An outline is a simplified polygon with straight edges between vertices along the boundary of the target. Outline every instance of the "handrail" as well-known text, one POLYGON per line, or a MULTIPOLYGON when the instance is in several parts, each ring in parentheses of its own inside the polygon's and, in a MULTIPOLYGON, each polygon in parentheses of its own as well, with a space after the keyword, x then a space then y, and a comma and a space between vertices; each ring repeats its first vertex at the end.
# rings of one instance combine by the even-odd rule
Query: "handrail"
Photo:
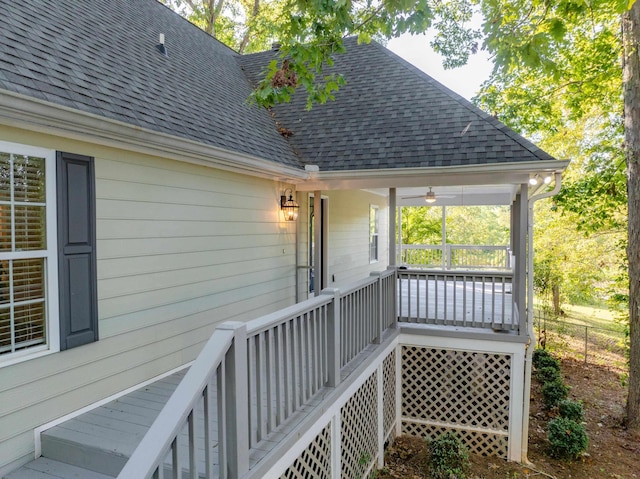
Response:
POLYGON ((163 420, 156 420, 146 434, 118 476, 118 479, 145 479, 151 477, 158 468, 164 468, 164 459, 173 446, 190 415, 195 409, 200 396, 210 383, 213 375, 222 362, 233 341, 234 331, 216 330, 205 346, 202 351, 160 413, 163 420))
POLYGON ((232 322, 223 323, 213 334, 119 475, 117 479, 134 479, 163 478, 165 468, 172 468, 172 477, 182 477, 182 468, 186 469, 187 478, 202 477, 202 454, 204 454, 204 476, 211 479, 218 472, 219 477, 233 479, 241 477, 248 471, 250 454, 262 448, 261 444, 286 421, 308 404, 324 387, 336 387, 340 382, 340 369, 372 342, 379 342, 384 329, 396 326, 396 271, 391 269, 350 285, 343 290, 324 290, 323 294, 246 323, 232 322), (201 423, 197 421, 201 405, 204 411, 204 448, 200 433, 195 433, 201 423), (348 359, 341 355, 341 344, 344 340, 349 342, 348 359), (217 463, 213 456, 216 448, 214 424, 217 419, 217 463), (185 441, 184 428, 188 430, 185 441))
POLYGON ((518 316, 515 311, 516 306, 512 296, 513 273, 509 271, 441 271, 412 270, 398 269, 399 305, 398 309, 399 321, 403 322, 481 328, 492 328, 496 330, 519 330, 518 316))
POLYGON ((421 245, 401 244, 397 249, 403 253, 399 259, 400 263, 418 267, 441 267, 445 269, 471 268, 482 269, 494 268, 504 270, 510 270, 513 266, 509 246, 448 244, 442 245, 421 245))
POLYGON ((322 305, 330 302, 332 298, 322 295, 320 295, 266 315, 246 323, 247 327, 247 335, 252 336, 258 334, 267 330, 289 318, 294 317, 322 305))

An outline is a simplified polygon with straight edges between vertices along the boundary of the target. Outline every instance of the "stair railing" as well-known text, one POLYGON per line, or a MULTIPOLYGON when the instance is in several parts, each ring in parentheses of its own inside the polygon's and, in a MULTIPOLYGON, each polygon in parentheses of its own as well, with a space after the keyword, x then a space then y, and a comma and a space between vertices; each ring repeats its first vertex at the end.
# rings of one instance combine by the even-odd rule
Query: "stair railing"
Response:
POLYGON ((307 405, 324 388, 338 386, 341 368, 373 342, 379 342, 384 330, 396 324, 396 270, 388 270, 381 273, 372 273, 371 277, 344 290, 328 289, 318 296, 247 323, 227 322, 217 328, 117 478, 132 479, 162 478, 166 475, 175 478, 216 477, 233 479, 241 477, 248 472, 254 454, 276 429, 307 405), (348 345, 348 355, 341 346, 343 342, 348 345))

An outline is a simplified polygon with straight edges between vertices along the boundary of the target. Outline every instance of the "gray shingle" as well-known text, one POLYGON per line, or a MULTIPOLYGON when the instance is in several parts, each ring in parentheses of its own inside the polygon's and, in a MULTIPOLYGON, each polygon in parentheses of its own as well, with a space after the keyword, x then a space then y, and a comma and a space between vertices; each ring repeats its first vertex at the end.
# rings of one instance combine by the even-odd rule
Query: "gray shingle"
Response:
POLYGON ((245 104, 251 88, 235 59, 237 54, 154 0, 57 0, 54 8, 39 0, 0 0, 0 9, 3 13, 3 26, 0 32, 0 88, 31 96, 149 129, 182 137, 296 167, 300 165, 289 144, 278 133, 267 112, 245 104), (159 33, 165 33, 169 54, 166 58, 156 49, 159 33))
MULTIPOLYGON (((335 66, 331 69, 343 73, 348 83, 336 95, 336 101, 316 106, 308 113, 304 108, 306 99, 303 92, 297 93, 289 104, 277 105, 274 110, 277 119, 294 133, 290 140, 305 163, 318 164, 321 170, 422 167, 503 162, 506 157, 512 162, 553 160, 553 158, 501 123, 375 42, 368 45, 357 45, 356 39, 346 39, 347 53, 335 56, 335 66), (349 153, 353 151, 362 151, 363 144, 367 146, 367 160, 355 160, 349 153), (445 159, 442 152, 450 152, 445 159)), ((274 57, 273 51, 240 57, 241 64, 255 82, 261 69, 274 57)))

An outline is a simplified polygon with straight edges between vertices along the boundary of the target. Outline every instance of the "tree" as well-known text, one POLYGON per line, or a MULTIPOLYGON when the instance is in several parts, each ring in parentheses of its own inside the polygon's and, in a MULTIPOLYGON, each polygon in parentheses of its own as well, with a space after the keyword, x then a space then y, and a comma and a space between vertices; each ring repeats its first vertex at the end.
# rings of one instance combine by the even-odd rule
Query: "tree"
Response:
MULTIPOLYGON (((333 64, 333 57, 344 51, 343 37, 356 34, 360 41, 369 41, 372 37, 389 38, 408 32, 417 34, 432 26, 438 30, 434 47, 443 53, 449 66, 461 65, 478 47, 478 39, 483 38, 483 46, 493 54, 496 67, 480 101, 486 108, 500 110, 500 118, 524 133, 534 137, 539 132, 555 132, 566 122, 580 121, 595 108, 602 114, 602 125, 614 132, 619 118, 624 118, 624 150, 627 170, 628 216, 629 316, 631 346, 629 388, 627 411, 629 427, 640 428, 640 217, 640 68, 637 48, 640 43, 640 5, 634 0, 422 0, 279 0, 281 16, 275 18, 281 45, 279 58, 270 63, 265 77, 254 92, 254 99, 261 107, 288 100, 298 87, 307 91, 307 107, 332 99, 334 93, 345 81, 337 72, 326 76, 323 69, 333 64), (478 7, 484 16, 482 30, 477 31, 464 26, 478 7), (514 84, 528 85, 526 89, 509 88, 514 84), (505 102, 496 101, 508 94, 505 102)), ((606 162, 595 159, 590 165, 597 180, 601 167, 611 167, 606 162)), ((595 180, 590 186, 595 191, 606 183, 595 180)), ((251 16, 245 8, 244 19, 251 16)))
POLYGON ((628 224, 628 255, 630 288, 629 292, 630 358, 629 391, 627 406, 627 417, 629 428, 640 429, 640 61, 638 49, 640 45, 640 2, 635 2, 631 8, 622 15, 623 52, 624 114, 625 142, 625 150, 627 166, 627 186, 629 211, 628 224))
POLYGON ((165 4, 198 26, 207 33, 241 53, 247 53, 266 50, 276 38, 276 34, 278 22, 282 20, 282 13, 283 2, 278 0, 160 0, 165 4))

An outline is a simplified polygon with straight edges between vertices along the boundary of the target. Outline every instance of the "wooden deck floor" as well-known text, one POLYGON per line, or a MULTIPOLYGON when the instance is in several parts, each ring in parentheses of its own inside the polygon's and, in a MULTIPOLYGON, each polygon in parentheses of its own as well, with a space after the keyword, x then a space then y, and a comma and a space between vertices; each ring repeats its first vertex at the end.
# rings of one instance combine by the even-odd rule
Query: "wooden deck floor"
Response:
MULTIPOLYGON (((59 479, 63 478, 104 479, 116 477, 186 373, 186 369, 130 393, 52 428, 42 434, 42 457, 6 476, 6 479, 59 479)), ((309 411, 318 406, 326 394, 323 388, 314 397, 309 404, 303 407, 283 425, 252 450, 250 456, 250 468, 260 461, 286 436, 287 432, 299 425, 309 411)), ((375 345, 371 345, 344 369, 341 375, 344 381, 375 349, 375 345)), ((196 430, 197 439, 200 445, 198 470, 204 472, 204 432, 201 424, 196 430)), ((188 438, 186 427, 178 441, 181 451, 185 451, 188 438)), ((214 457, 217 452, 217 431, 214 430, 214 457)), ((171 461, 169 457, 165 463, 166 471, 170 467, 171 461)), ((203 404, 199 404, 198 414, 203 414, 203 404)))
POLYGON ((512 284, 474 282, 401 279, 399 283, 399 315, 404 321, 431 324, 459 326, 491 327, 502 326, 511 329, 513 321, 513 301, 511 293, 512 284))

